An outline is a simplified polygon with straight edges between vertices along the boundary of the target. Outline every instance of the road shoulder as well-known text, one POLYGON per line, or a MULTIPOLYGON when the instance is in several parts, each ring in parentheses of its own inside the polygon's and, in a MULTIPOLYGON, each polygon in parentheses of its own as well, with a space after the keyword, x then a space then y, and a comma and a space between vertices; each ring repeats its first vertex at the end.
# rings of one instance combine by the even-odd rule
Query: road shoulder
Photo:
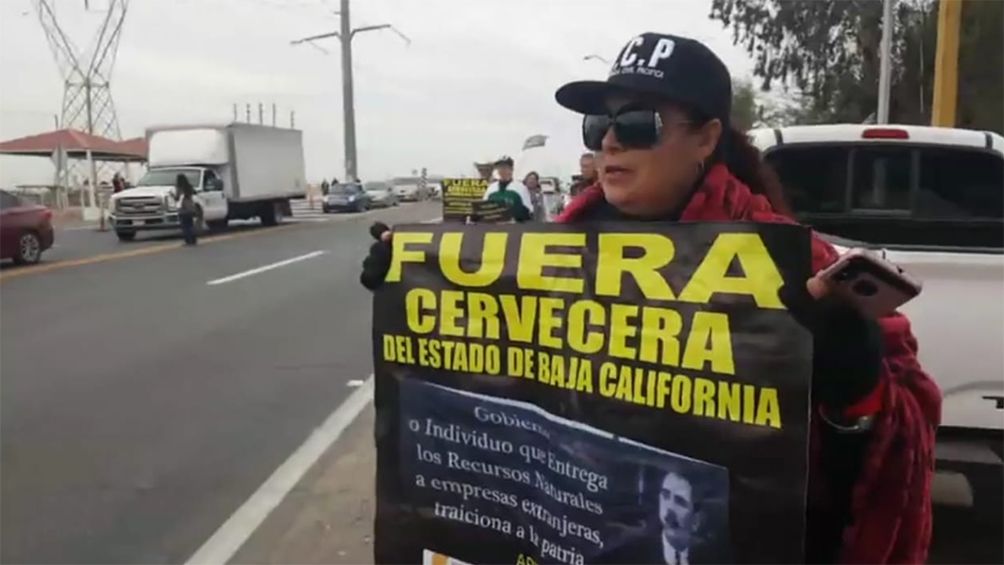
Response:
POLYGON ((375 506, 375 448, 373 438, 374 411, 371 404, 314 465, 308 473, 233 557, 230 563, 279 564, 291 563, 306 564, 372 564, 372 528, 375 506))

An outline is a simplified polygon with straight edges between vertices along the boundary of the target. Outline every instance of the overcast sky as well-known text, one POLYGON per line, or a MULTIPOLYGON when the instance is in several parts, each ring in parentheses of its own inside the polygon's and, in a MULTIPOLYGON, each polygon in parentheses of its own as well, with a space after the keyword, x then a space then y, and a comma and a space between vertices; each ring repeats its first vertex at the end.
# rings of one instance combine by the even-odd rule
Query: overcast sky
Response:
MULTIPOLYGON (((360 178, 367 180, 407 174, 424 166, 433 174, 473 175, 472 162, 507 154, 516 158, 518 173, 532 167, 546 174, 571 174, 582 150, 578 117, 555 104, 553 94, 558 86, 573 79, 606 77, 606 64, 582 59, 593 52, 611 60, 628 38, 648 30, 690 36, 704 41, 726 62, 735 77, 748 77, 753 64, 745 52, 731 43, 731 34, 708 17, 710 0, 353 0, 352 26, 392 23, 412 40, 410 46, 389 30, 359 34, 353 42, 360 178), (522 142, 531 134, 549 134, 548 147, 521 154, 522 142)), ((131 0, 111 85, 124 138, 140 136, 149 125, 231 120, 233 104, 251 103, 257 121, 257 102, 266 103, 266 121, 271 123, 271 102, 278 104, 281 123, 288 125, 289 110, 296 110, 296 126, 303 130, 308 180, 344 174, 339 50, 337 39, 319 41, 329 55, 307 45, 289 46, 289 40, 338 29, 337 0, 131 0)), ((62 96, 61 80, 34 9, 35 0, 0 1, 0 140, 50 130, 62 96)), ((91 12, 84 11, 84 0, 53 0, 66 32, 78 46, 88 45, 104 14, 97 10, 108 0, 90 0, 91 12)), ((40 158, 0 157, 0 185, 52 181, 52 165, 40 158)))

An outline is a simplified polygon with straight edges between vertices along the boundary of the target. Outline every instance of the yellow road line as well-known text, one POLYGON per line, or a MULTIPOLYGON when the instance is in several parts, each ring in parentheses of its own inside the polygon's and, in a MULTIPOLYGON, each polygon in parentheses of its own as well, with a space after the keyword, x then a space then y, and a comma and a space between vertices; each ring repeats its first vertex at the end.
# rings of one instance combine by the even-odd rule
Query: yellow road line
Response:
MULTIPOLYGON (((102 254, 78 259, 61 261, 0 272, 0 282, 15 278, 69 268, 165 252, 183 247, 182 242, 172 242, 119 252, 102 254)), ((308 223, 293 223, 281 226, 207 237, 200 239, 200 244, 208 244, 258 235, 278 232, 309 225, 308 223)))

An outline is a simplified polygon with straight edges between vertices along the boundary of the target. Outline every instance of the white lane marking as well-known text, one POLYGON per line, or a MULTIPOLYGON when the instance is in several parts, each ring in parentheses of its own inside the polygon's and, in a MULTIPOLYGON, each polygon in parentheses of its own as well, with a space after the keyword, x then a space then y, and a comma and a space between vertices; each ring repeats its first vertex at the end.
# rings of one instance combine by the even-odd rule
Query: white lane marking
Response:
POLYGON ((442 217, 441 217, 433 219, 427 220, 422 221, 421 223, 426 224, 441 223, 443 219, 442 217))
POLYGON ((296 216, 289 218, 284 221, 291 223, 320 223, 329 222, 335 220, 335 218, 316 217, 304 216, 296 216))
POLYGON ((365 380, 354 379, 347 382, 346 386, 350 388, 357 388, 362 386, 365 384, 365 380))
POLYGON ((294 263, 312 258, 327 253, 323 250, 318 250, 306 254, 281 261, 218 279, 212 280, 206 283, 211 286, 223 284, 258 274, 294 263))
POLYGON ((57 231, 80 231, 87 230, 98 231, 99 226, 95 225, 87 225, 85 226, 81 226, 69 227, 61 228, 57 227, 57 231))
POLYGON ((187 561, 185 565, 204 564, 217 565, 227 563, 308 471, 373 399, 374 381, 371 374, 362 387, 357 389, 336 409, 328 417, 285 462, 276 469, 273 473, 187 561))

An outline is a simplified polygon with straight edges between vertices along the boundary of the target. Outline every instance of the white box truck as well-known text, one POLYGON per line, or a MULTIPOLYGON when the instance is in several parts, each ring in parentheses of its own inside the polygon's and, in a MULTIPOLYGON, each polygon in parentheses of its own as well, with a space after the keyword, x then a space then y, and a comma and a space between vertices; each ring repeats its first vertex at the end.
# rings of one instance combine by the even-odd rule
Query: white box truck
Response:
POLYGON ((289 199, 303 196, 306 189, 301 131, 241 123, 223 125, 183 125, 149 128, 146 134, 148 145, 148 170, 135 187, 113 195, 109 212, 111 224, 120 240, 132 240, 138 231, 179 228, 178 207, 173 188, 178 175, 185 175, 195 190, 201 228, 223 229, 231 219, 260 218, 264 225, 275 225, 291 213, 289 199))

